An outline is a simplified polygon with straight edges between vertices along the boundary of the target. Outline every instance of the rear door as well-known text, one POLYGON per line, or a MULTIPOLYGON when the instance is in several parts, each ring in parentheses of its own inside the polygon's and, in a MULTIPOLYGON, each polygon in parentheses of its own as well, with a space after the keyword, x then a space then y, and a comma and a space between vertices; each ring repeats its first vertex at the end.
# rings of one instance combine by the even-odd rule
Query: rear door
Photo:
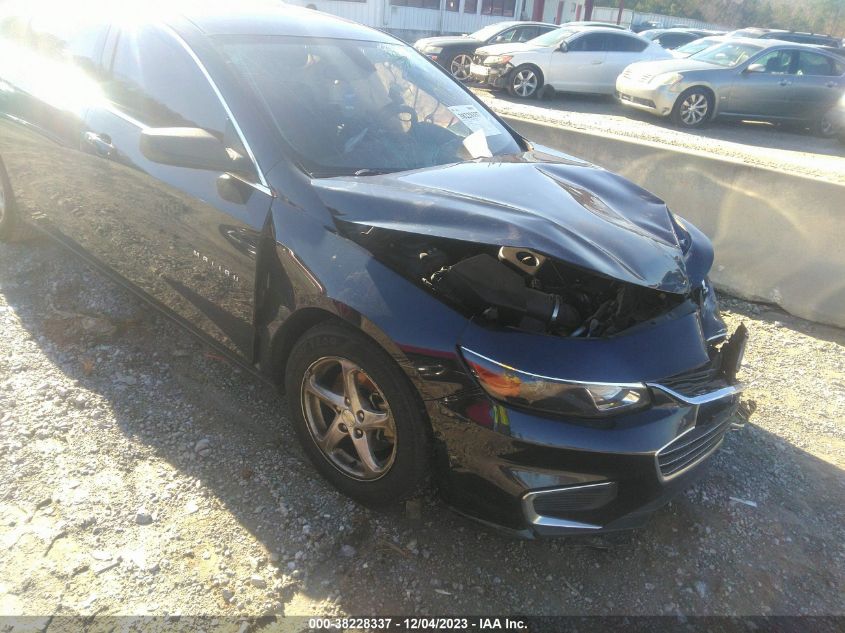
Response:
POLYGON ((142 128, 193 127, 209 131, 223 142, 230 154, 250 155, 223 99, 197 59, 173 31, 152 25, 118 32, 110 51, 104 104, 88 111, 84 138, 89 154, 98 158, 98 171, 87 183, 95 200, 88 208, 90 231, 76 236, 95 256, 162 304, 236 354, 252 359, 256 256, 272 198, 255 163, 248 160, 249 168, 234 174, 153 163, 141 153, 139 145, 142 128))
POLYGON ((557 50, 552 53, 550 65, 550 82, 555 89, 563 91, 580 92, 591 92, 595 90, 595 86, 602 73, 601 67, 606 57, 606 35, 602 33, 594 33, 586 32, 568 41, 566 51, 557 50))
POLYGON ((93 163, 80 150, 85 115, 89 107, 98 100, 101 88, 98 68, 107 30, 106 24, 53 7, 47 9, 36 7, 30 13, 6 16, 2 25, 3 36, 0 42, 0 154, 11 183, 20 212, 59 237, 67 235, 79 221, 79 209, 87 203, 88 189, 80 182, 93 163))
POLYGON ((632 63, 643 60, 642 52, 650 45, 645 40, 620 33, 606 35, 606 46, 607 50, 604 63, 598 67, 599 71, 594 77, 596 92, 611 93, 615 91, 616 80, 626 67, 632 63))
POLYGON ((743 71, 738 72, 726 103, 721 109, 722 113, 753 118, 793 118, 797 113, 798 107, 793 99, 797 56, 797 51, 790 49, 775 49, 764 53, 750 62, 743 71), (748 72, 748 66, 760 64, 764 67, 764 72, 748 72))
POLYGON ((801 50, 798 54, 798 61, 795 79, 794 99, 798 110, 797 116, 810 121, 817 121, 829 110, 835 105, 845 90, 845 59, 838 59, 834 57, 811 51, 801 50))

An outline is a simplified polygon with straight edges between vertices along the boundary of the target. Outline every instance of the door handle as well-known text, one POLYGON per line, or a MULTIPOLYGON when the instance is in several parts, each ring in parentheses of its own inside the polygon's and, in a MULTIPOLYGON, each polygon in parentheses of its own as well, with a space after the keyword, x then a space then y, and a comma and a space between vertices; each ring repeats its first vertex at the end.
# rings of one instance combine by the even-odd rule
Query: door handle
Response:
POLYGON ((99 156, 106 157, 110 157, 114 150, 114 147, 108 134, 100 134, 88 131, 84 135, 84 139, 87 144, 92 147, 99 156))
POLYGON ((779 83, 780 86, 788 86, 792 84, 792 82, 787 80, 781 80, 779 83))
POLYGON ((829 81, 831 82, 825 83, 826 87, 830 88, 834 88, 837 87, 837 83, 833 81, 829 81))

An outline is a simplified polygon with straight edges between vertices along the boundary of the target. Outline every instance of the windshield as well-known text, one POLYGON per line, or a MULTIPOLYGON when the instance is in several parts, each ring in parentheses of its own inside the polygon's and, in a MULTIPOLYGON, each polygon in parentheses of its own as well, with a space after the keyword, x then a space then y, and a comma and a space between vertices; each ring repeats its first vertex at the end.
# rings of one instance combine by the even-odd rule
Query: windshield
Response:
POLYGON ((518 153, 522 150, 511 134, 465 90, 426 59, 404 44, 320 38, 273 36, 249 37, 216 37, 222 51, 264 104, 279 132, 293 151, 300 166, 313 176, 360 175, 410 170, 498 155, 518 153))
POLYGON ((763 46, 756 46, 751 44, 737 43, 726 43, 721 45, 709 48, 691 56, 692 59, 714 64, 725 67, 735 67, 746 61, 752 56, 764 48, 763 46))
POLYGON ((529 41, 531 44, 541 46, 556 46, 561 44, 565 40, 579 31, 571 29, 561 28, 548 32, 529 41))
POLYGON ((719 40, 715 40, 708 38, 702 38, 691 42, 675 49, 675 52, 680 54, 693 55, 719 43, 719 40))
POLYGON ((470 37, 482 41, 486 41, 501 31, 508 27, 511 23, 496 23, 494 24, 488 25, 471 34, 470 37))

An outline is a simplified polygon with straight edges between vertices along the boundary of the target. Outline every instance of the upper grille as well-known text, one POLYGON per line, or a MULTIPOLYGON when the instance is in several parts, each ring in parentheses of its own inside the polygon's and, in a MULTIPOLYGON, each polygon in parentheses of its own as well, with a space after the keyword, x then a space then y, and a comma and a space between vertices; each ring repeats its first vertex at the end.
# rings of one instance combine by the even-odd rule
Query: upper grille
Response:
POLYGON ((660 384, 686 397, 694 397, 715 391, 728 386, 729 384, 721 370, 720 356, 715 353, 710 362, 692 371, 677 375, 660 381, 660 384))
POLYGON ((730 420, 726 419, 714 424, 703 427, 696 427, 677 438, 658 452, 657 457, 657 463, 661 474, 664 478, 668 478, 703 460, 719 446, 730 424, 730 420))

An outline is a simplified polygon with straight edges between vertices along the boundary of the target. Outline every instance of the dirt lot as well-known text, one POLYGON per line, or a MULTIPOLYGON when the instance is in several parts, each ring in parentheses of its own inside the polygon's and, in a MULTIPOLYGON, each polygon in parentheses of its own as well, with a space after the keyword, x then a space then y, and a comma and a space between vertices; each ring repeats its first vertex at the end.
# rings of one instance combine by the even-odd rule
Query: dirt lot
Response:
POLYGON ((740 160, 747 163, 845 184, 845 145, 834 139, 821 138, 799 128, 759 123, 717 121, 701 130, 687 131, 676 128, 668 121, 619 104, 612 98, 592 95, 556 94, 539 101, 511 99, 504 93, 473 87, 474 92, 500 114, 519 116, 552 123, 565 127, 610 134, 621 137, 660 143, 740 160))
POLYGON ((379 514, 354 505, 319 480, 295 443, 285 415, 285 402, 272 389, 227 363, 175 325, 56 246, 40 243, 0 247, 0 611, 4 615, 136 614, 191 615, 478 613, 589 614, 845 614, 845 332, 794 319, 770 308, 722 298, 731 325, 744 321, 752 332, 744 377, 759 408, 750 426, 731 433, 700 484, 658 513, 646 529, 617 537, 523 542, 497 535, 451 513, 433 494, 417 510, 399 507, 379 514))

